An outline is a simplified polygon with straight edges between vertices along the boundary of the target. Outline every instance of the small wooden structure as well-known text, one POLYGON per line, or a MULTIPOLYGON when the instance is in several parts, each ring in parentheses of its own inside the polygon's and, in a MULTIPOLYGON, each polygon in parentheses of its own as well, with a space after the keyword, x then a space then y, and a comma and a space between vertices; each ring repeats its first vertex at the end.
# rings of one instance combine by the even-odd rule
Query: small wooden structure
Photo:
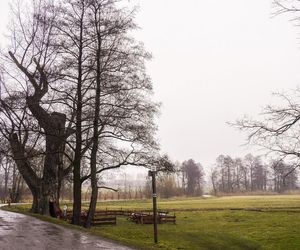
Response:
POLYGON ((100 216, 95 216, 93 220, 92 219, 92 224, 93 226, 110 225, 116 225, 116 216, 104 217, 102 216, 98 217, 100 216))
MULTIPOLYGON (((138 224, 153 224, 153 214, 149 213, 132 213, 129 217, 130 220, 138 224)), ((157 220, 159 224, 164 223, 172 223, 176 224, 176 215, 174 214, 173 216, 171 215, 160 213, 158 213, 157 220)))

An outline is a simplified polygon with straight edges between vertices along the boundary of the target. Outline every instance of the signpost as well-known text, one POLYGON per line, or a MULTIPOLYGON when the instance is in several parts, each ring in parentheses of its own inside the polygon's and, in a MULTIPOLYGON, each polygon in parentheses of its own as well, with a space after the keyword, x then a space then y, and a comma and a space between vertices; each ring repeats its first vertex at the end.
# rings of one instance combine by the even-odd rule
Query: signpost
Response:
POLYGON ((151 167, 151 170, 149 171, 149 175, 151 175, 152 179, 152 183, 153 201, 153 215, 154 233, 154 242, 156 243, 158 242, 157 231, 157 201, 156 184, 156 167, 151 167))

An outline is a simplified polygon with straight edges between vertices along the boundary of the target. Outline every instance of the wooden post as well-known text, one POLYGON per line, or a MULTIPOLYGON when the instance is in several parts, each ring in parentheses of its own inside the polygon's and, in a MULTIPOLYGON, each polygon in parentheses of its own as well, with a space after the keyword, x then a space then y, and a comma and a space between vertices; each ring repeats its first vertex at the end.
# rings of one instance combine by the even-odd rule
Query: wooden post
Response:
POLYGON ((157 201, 156 184, 156 171, 151 171, 152 181, 153 200, 153 216, 154 232, 154 242, 156 245, 158 241, 157 232, 157 201))

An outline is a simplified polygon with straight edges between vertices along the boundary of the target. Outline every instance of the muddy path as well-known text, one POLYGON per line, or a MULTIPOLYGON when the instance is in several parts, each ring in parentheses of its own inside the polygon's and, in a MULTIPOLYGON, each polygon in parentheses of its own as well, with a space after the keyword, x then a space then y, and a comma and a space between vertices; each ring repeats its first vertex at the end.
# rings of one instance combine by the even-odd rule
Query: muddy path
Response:
POLYGON ((95 236, 82 232, 39 220, 39 219, 25 215, 4 211, 0 209, 0 249, 3 250, 67 250, 89 250, 102 249, 125 250, 130 250, 133 248, 126 247, 100 237, 95 236))

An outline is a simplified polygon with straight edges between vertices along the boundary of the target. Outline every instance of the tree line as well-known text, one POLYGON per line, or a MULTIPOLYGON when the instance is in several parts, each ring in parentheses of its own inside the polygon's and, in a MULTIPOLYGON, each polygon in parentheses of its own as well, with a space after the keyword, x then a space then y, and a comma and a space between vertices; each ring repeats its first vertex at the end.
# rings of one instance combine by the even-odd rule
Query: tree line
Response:
MULTIPOLYGON (((157 193, 160 198, 166 198, 186 196, 195 197, 205 194, 218 195, 250 194, 269 193, 281 193, 299 190, 299 172, 292 163, 289 164, 281 159, 265 161, 259 156, 255 156, 248 154, 243 157, 233 158, 227 155, 222 155, 218 156, 215 163, 212 167, 204 169, 202 165, 194 160, 190 159, 181 163, 175 163, 174 167, 171 171, 159 172, 157 179, 157 193)), ((98 200, 124 200, 152 198, 152 193, 151 181, 150 177, 141 176, 137 183, 137 179, 132 179, 129 172, 125 177, 120 179, 122 173, 115 173, 118 177, 118 181, 106 179, 107 185, 113 187, 98 193, 98 200)), ((18 189, 11 187, 15 187, 14 181, 15 169, 13 162, 8 173, 5 171, 6 165, 4 160, 1 165, 0 179, 6 180, 0 186, 0 198, 3 200, 8 194, 8 190, 12 197, 20 197, 14 201, 18 202, 22 198, 28 197, 28 191, 24 182, 18 189)), ((72 180, 65 180, 62 186, 61 194, 62 199, 73 200, 72 180)), ((89 185, 84 185, 82 192, 82 196, 85 201, 89 199, 92 190, 89 185)), ((16 174, 19 176, 17 169, 16 174)))
POLYGON ((224 193, 232 193, 265 192, 271 191, 281 193, 288 190, 294 190, 298 188, 297 184, 298 178, 298 171, 296 170, 294 165, 285 163, 283 160, 273 160, 267 163, 262 163, 261 157, 248 154, 243 158, 233 158, 229 156, 220 155, 217 159, 215 165, 210 174, 210 179, 213 189, 213 194, 224 193))

